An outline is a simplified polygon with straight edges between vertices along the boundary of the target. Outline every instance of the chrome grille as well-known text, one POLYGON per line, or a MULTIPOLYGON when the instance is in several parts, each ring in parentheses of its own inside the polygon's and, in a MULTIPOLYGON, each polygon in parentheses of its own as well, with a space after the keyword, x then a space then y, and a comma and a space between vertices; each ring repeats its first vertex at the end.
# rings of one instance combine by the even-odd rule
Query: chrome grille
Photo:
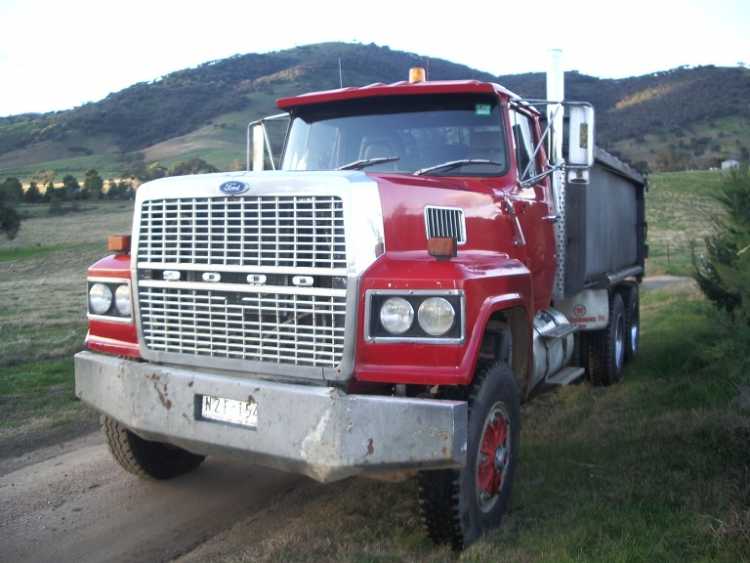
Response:
POLYGON ((341 365, 345 339, 347 258, 342 199, 336 196, 282 195, 250 195, 238 197, 197 197, 145 199, 141 202, 137 232, 137 297, 141 337, 148 352, 205 357, 205 366, 218 359, 321 368, 335 368, 341 365), (295 286, 294 276, 302 273, 314 284, 310 287, 295 286), (163 279, 165 270, 178 272, 176 279, 167 282, 163 279), (261 285, 253 286, 250 280, 262 279, 261 285))
POLYGON ((247 292, 231 292, 165 287, 165 282, 143 282, 138 293, 143 337, 148 348, 159 351, 253 361, 320 367, 336 367, 341 360, 344 344, 346 299, 343 294, 334 296, 301 294, 247 292))
POLYGON ((346 267, 345 237, 342 199, 334 196, 244 196, 240 197, 156 199, 144 201, 141 207, 138 250, 138 262, 157 263, 181 263, 213 265, 299 267, 337 269, 346 267))
POLYGON ((459 208, 455 208, 431 206, 425 206, 425 221, 427 238, 452 238, 456 240, 458 244, 464 244, 466 241, 466 232, 465 219, 463 209, 459 208))

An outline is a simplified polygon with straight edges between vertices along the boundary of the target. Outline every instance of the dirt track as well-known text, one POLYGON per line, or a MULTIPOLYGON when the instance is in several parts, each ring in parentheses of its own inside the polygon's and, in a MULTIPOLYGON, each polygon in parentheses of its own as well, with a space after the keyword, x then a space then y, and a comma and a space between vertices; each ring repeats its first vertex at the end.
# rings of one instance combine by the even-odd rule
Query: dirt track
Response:
POLYGON ((59 446, 36 451, 19 460, 9 460, 0 465, 0 472, 11 470, 0 478, 0 561, 165 561, 178 556, 240 520, 269 505, 276 496, 303 482, 301 478, 224 459, 209 459, 195 473, 167 482, 144 482, 122 471, 112 460, 100 434, 95 433, 59 446))

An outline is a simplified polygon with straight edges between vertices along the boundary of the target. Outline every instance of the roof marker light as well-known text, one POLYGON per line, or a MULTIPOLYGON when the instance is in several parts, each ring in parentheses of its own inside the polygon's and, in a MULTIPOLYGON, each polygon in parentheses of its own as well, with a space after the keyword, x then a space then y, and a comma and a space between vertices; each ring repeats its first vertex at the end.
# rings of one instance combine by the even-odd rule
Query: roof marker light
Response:
POLYGON ((421 67, 411 67, 409 73, 409 83, 425 82, 427 79, 425 68, 421 67))

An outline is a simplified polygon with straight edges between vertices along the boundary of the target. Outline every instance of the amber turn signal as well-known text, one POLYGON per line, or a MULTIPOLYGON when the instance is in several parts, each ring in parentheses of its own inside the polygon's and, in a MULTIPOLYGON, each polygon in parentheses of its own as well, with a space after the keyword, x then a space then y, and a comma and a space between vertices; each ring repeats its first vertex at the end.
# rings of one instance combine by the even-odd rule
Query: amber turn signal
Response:
POLYGON ((438 238, 432 238, 427 240, 427 248, 430 255, 439 259, 448 259, 457 256, 457 243, 455 239, 451 238, 438 238))
POLYGON ((107 241, 107 245, 108 251, 113 252, 120 254, 126 254, 129 252, 131 244, 131 235, 110 235, 107 241))

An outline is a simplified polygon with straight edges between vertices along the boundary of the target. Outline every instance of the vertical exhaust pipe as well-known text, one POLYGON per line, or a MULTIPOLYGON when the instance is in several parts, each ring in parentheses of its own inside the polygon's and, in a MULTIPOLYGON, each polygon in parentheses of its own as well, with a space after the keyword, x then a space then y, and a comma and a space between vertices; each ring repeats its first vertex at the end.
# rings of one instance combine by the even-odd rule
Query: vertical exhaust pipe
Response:
MULTIPOLYGON (((549 138, 548 154, 551 165, 560 167, 563 163, 563 136, 564 114, 562 103, 564 99, 564 74, 562 68, 562 50, 553 48, 550 53, 549 64, 546 77, 547 119, 552 128, 549 138)), ((565 289, 566 255, 567 242, 566 237, 566 198, 564 172, 557 169, 551 176, 552 195, 555 213, 558 219, 554 225, 555 241, 556 265, 553 293, 555 301, 564 299, 566 293, 565 289)))
MULTIPOLYGON (((564 89, 564 72, 562 68, 562 50, 558 49, 551 49, 549 63, 546 78, 546 97, 548 101, 557 102, 562 102, 565 96, 564 89)), ((550 159, 554 165, 562 164, 563 158, 563 136, 564 110, 562 104, 549 104, 547 107, 547 115, 548 123, 552 124, 553 130, 553 134, 550 138, 551 145, 549 148, 550 159)))

